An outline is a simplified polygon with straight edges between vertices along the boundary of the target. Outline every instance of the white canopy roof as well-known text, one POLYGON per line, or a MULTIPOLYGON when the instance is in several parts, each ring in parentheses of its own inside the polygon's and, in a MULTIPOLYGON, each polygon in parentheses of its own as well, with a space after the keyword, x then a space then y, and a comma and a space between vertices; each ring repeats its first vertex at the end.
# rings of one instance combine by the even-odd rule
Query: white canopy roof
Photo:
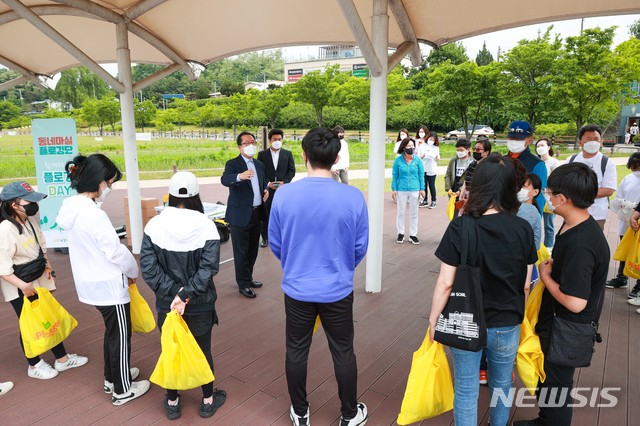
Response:
MULTIPOLYGON (((24 0, 20 1, 98 64, 116 62, 116 40, 114 22, 129 21, 131 60, 136 63, 172 64, 184 60, 206 64, 214 60, 249 51, 282 46, 318 44, 358 44, 341 8, 352 3, 355 7, 367 33, 371 33, 372 0, 335 1, 329 0, 272 0, 264 1, 242 0, 229 1, 221 0, 61 0, 57 1, 24 0)), ((414 33, 417 39, 432 45, 438 45, 483 33, 535 23, 583 17, 638 13, 640 8, 639 0, 539 0, 535 2, 516 2, 511 0, 463 1, 449 0, 391 0, 390 5, 394 16, 397 8, 406 10, 408 19, 404 36, 396 19, 389 19, 389 45, 397 47, 414 33)), ((15 64, 35 74, 50 75, 63 69, 79 65, 79 61, 9 7, 20 0, 4 0, 0 7, 0 63, 13 69, 15 64)))

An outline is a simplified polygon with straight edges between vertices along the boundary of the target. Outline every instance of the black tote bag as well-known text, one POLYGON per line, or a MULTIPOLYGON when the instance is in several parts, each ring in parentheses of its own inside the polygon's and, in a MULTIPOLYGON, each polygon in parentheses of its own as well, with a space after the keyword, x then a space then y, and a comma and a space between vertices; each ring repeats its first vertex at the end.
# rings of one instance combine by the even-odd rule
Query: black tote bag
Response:
POLYGON ((447 304, 438 318, 435 330, 435 340, 450 347, 471 351, 477 351, 486 345, 486 326, 482 298, 480 261, 478 260, 476 220, 469 216, 463 214, 462 218, 461 251, 460 264, 457 268, 451 293, 447 304))

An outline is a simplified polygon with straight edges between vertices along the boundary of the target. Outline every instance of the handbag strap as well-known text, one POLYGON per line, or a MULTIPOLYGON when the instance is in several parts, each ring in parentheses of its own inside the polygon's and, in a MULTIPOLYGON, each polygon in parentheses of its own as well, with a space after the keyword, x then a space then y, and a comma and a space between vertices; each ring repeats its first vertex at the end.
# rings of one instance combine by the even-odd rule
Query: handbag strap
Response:
POLYGON ((42 246, 40 245, 38 237, 34 227, 33 226, 30 220, 27 218, 26 220, 29 224, 31 228, 35 239, 38 244, 39 248, 39 255, 40 253, 44 254, 42 248, 42 246))
POLYGON ((463 214, 461 217, 462 225, 462 238, 460 263, 463 263, 470 266, 478 266, 477 260, 478 256, 477 243, 478 245, 477 232, 477 224, 475 219, 471 216, 463 214))

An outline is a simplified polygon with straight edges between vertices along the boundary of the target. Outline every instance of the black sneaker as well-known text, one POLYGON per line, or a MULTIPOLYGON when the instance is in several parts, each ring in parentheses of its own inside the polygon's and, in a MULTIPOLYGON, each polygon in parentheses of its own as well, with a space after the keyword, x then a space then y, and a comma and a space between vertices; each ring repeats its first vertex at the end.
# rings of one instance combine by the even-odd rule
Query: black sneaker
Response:
POLYGON ((420 243, 417 237, 415 236, 410 236, 410 242, 415 245, 419 245, 420 243))
POLYGON ((428 208, 431 209, 437 208, 436 207, 436 201, 432 201, 428 208))
POLYGON ((404 234, 398 234, 397 237, 396 241, 398 244, 402 244, 404 241, 404 234))
POLYGON ((206 404, 203 402, 201 402, 200 407, 200 416, 204 418, 208 418, 212 417, 219 408, 225 403, 226 399, 226 392, 222 390, 214 389, 213 394, 213 404, 206 404))
POLYGON ((606 283, 606 288, 614 289, 619 288, 627 288, 628 286, 628 281, 627 277, 623 276, 616 276, 616 277, 612 279, 606 283))
POLYGON ((628 299, 633 299, 639 297, 640 297, 640 281, 637 281, 635 285, 631 291, 628 295, 628 299))
POLYGON ((426 201, 424 201, 419 204, 419 208, 424 208, 429 206, 429 203, 426 201))
POLYGON ((512 425, 515 426, 529 426, 544 425, 547 423, 542 420, 540 417, 534 419, 528 420, 521 420, 513 421, 512 425))
POLYGON ((176 405, 170 405, 169 402, 169 398, 165 396, 164 406, 166 413, 167 417, 169 420, 173 420, 177 419, 181 417, 181 408, 180 404, 179 395, 178 396, 178 404, 176 405))

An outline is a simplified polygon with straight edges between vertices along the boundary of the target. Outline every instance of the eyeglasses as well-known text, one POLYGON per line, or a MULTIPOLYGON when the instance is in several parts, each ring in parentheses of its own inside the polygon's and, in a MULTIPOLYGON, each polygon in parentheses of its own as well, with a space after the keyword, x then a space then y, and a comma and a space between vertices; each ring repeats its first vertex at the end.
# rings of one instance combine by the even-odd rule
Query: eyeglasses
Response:
POLYGON ((257 142, 255 141, 251 142, 244 142, 240 145, 243 147, 246 147, 250 145, 257 145, 257 142))

